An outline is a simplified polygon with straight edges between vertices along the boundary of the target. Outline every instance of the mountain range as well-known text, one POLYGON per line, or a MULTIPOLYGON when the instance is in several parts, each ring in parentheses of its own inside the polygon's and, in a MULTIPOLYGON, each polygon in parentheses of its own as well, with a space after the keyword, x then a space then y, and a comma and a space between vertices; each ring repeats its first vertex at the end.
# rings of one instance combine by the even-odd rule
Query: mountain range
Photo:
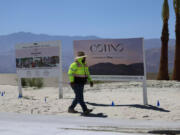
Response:
MULTIPOLYGON (((63 71, 67 71, 70 64, 73 60, 73 40, 83 40, 98 39, 102 39, 102 38, 95 36, 57 36, 42 34, 35 34, 27 32, 17 32, 19 33, 15 33, 7 35, 0 35, 0 73, 14 73, 16 72, 15 63, 15 49, 14 49, 16 44, 33 42, 44 41, 61 40, 62 44, 62 52, 63 71)), ((159 39, 144 39, 144 45, 146 52, 146 58, 147 72, 157 72, 158 70, 160 56, 161 40, 159 39)), ((170 73, 172 71, 174 55, 174 48, 175 40, 170 38, 169 43, 169 69, 170 73)))

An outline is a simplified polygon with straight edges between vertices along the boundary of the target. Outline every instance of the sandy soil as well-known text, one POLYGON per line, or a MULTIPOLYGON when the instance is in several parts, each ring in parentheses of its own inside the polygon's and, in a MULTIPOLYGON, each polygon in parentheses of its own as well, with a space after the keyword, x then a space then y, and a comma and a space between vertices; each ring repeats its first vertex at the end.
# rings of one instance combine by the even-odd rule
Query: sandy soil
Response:
MULTIPOLYGON (((115 118, 126 119, 136 119, 157 120, 180 121, 180 82, 170 81, 151 81, 147 81, 148 99, 148 105, 143 106, 142 87, 142 82, 120 82, 108 83, 96 84, 92 89, 86 84, 85 89, 84 98, 87 103, 88 107, 94 109, 93 112, 94 116, 115 118), (158 99, 161 104, 158 108, 157 104, 158 99), (114 106, 112 106, 112 101, 114 102, 114 106)), ((64 93, 64 99, 58 99, 58 87, 45 87, 40 89, 30 88, 23 88, 23 98, 18 99, 18 89, 16 85, 4 85, 3 86, 1 82, 0 89, 0 112, 11 112, 29 114, 44 114, 63 115, 67 115, 80 116, 80 113, 75 114, 71 114, 67 113, 68 106, 71 104, 74 94, 70 87, 66 85, 63 87, 64 93), (2 97, 2 92, 6 92, 4 93, 2 97)), ((12 80, 13 79, 7 76, 0 79, 7 83, 8 79, 12 80)), ((75 109, 82 113, 81 107, 78 105, 75 109)))

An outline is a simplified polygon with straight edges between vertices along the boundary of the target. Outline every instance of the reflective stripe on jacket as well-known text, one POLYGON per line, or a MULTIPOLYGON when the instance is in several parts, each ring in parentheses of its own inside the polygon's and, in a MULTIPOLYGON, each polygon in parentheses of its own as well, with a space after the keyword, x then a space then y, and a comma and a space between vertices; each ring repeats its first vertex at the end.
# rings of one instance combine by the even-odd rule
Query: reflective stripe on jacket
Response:
POLYGON ((83 64, 82 62, 82 58, 80 58, 78 59, 70 65, 70 67, 68 73, 69 78, 70 82, 74 82, 76 77, 81 78, 87 78, 88 81, 91 81, 91 79, 89 71, 87 64, 83 64))

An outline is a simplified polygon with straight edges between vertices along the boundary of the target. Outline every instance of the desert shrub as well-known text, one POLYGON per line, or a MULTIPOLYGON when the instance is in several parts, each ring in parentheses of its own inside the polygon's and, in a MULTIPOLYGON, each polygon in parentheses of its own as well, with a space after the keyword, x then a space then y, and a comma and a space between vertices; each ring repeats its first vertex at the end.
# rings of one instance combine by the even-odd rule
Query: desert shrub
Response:
POLYGON ((28 79, 28 83, 30 87, 33 87, 34 86, 35 88, 36 84, 36 79, 34 78, 30 78, 32 79, 28 79))
POLYGON ((27 80, 25 78, 21 78, 21 83, 22 87, 26 87, 28 84, 27 85, 27 80))
POLYGON ((43 87, 44 83, 43 84, 43 79, 41 78, 22 78, 21 81, 21 83, 23 87, 27 86, 41 88, 43 87))
POLYGON ((41 78, 36 78, 35 82, 35 86, 38 88, 42 88, 43 86, 43 79, 41 78))

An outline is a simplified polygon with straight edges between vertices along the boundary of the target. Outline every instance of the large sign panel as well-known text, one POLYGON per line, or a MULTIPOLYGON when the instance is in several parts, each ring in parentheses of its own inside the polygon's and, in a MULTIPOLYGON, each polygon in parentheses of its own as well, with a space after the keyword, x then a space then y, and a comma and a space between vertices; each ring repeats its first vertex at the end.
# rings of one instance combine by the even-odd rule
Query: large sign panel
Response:
POLYGON ((59 77, 60 71, 60 41, 51 41, 49 42, 40 42, 34 43, 22 44, 16 45, 16 67, 18 76, 22 78, 29 78, 44 77, 42 78, 49 77, 59 77))
POLYGON ((90 72, 94 80, 108 80, 112 81, 117 80, 142 80, 144 76, 145 73, 144 68, 144 57, 143 42, 143 38, 132 38, 130 39, 111 39, 89 40, 78 40, 74 41, 74 54, 76 55, 78 51, 83 51, 88 56, 87 59, 87 63, 89 67, 90 72))

